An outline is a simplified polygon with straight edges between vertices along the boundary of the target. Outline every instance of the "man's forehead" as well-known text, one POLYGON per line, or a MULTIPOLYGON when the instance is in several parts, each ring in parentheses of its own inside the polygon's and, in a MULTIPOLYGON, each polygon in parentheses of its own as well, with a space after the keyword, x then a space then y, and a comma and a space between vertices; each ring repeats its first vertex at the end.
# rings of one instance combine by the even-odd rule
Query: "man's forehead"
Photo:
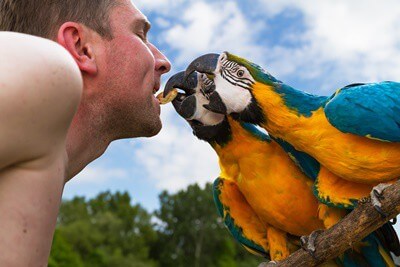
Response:
POLYGON ((134 25, 142 27, 146 29, 149 29, 151 25, 147 17, 130 1, 127 2, 129 2, 127 7, 125 7, 125 11, 129 13, 125 14, 130 17, 130 19, 134 25))
POLYGON ((127 0, 119 0, 119 5, 116 5, 111 12, 110 17, 110 21, 113 26, 111 27, 120 27, 117 25, 124 24, 128 24, 131 29, 141 30, 148 31, 151 26, 148 19, 131 1, 127 0))

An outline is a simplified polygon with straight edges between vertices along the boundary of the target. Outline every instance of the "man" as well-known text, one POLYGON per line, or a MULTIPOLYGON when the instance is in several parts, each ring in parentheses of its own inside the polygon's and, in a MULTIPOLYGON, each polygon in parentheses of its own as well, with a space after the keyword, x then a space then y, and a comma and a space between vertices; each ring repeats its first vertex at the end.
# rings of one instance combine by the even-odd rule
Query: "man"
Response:
POLYGON ((49 254, 64 183, 81 171, 86 165, 104 153, 110 142, 116 139, 156 135, 161 128, 159 103, 153 94, 159 89, 161 75, 170 70, 170 62, 146 39, 150 26, 145 16, 128 0, 37 0, 33 1, 13 0, 2 0, 0 4, 0 30, 0 34, 0 266, 46 266, 49 254), (54 41, 46 40, 32 35, 44 37, 54 41), (9 31, 26 33, 13 33, 9 31))

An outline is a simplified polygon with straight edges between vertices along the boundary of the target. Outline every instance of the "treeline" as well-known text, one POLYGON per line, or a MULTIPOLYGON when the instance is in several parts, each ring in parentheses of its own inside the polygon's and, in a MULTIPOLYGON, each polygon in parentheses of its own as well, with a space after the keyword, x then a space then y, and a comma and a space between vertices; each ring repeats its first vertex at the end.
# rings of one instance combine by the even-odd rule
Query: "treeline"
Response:
POLYGON ((177 267, 181 266, 208 267, 234 267, 257 266, 263 259, 252 255, 236 243, 223 224, 217 213, 213 200, 211 184, 207 184, 204 190, 197 185, 193 185, 173 195, 163 191, 159 196, 161 207, 152 214, 139 205, 132 205, 129 193, 116 193, 104 192, 92 199, 77 197, 68 201, 64 201, 61 207, 49 262, 50 267, 139 267, 177 267))

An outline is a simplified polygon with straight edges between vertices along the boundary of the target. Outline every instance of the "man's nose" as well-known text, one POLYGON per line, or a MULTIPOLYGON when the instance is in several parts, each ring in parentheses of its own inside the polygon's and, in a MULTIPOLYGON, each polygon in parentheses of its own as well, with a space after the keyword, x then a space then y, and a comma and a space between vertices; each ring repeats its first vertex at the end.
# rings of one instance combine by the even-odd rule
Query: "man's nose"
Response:
POLYGON ((171 69, 171 64, 170 62, 165 55, 158 50, 154 45, 151 45, 151 50, 154 56, 155 60, 155 70, 160 73, 160 75, 164 74, 170 71, 171 69))

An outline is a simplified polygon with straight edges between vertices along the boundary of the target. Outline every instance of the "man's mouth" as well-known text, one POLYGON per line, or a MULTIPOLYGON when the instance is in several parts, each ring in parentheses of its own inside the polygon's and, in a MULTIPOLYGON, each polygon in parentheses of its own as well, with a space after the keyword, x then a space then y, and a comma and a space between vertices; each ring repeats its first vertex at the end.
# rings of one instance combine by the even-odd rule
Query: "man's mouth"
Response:
POLYGON ((160 87, 160 83, 155 83, 153 90, 153 94, 154 94, 158 93, 156 92, 159 91, 160 87))

